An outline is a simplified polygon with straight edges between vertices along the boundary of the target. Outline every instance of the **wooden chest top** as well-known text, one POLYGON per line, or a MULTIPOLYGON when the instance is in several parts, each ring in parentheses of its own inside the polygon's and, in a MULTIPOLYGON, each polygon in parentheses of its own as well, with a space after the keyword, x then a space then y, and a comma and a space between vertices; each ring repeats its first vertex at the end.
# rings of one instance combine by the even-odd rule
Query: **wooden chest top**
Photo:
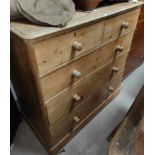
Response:
POLYGON ((121 3, 109 6, 105 6, 97 9, 91 12, 81 12, 77 11, 74 15, 72 19, 70 21, 65 27, 61 28, 49 27, 36 25, 24 20, 15 21, 11 21, 10 28, 11 26, 11 32, 14 33, 21 38, 28 40, 32 40, 36 42, 36 41, 43 40, 46 38, 47 38, 58 35, 58 34, 62 34, 67 32, 89 24, 94 22, 115 16, 123 13, 127 11, 132 10, 136 8, 141 6, 144 3, 142 2, 139 2, 135 3, 121 3))

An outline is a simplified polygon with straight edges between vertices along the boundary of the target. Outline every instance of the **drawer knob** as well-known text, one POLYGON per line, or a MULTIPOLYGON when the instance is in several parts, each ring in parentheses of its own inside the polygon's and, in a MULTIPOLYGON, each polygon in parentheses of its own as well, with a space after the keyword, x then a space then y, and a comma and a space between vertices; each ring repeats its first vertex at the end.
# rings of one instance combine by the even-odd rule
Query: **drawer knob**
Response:
POLYGON ((78 78, 81 76, 81 72, 75 69, 72 73, 72 76, 78 78))
POLYGON ((124 46, 118 45, 117 44, 116 51, 121 51, 119 52, 123 51, 124 48, 122 47, 124 46))
POLYGON ((77 94, 76 93, 73 97, 73 99, 77 102, 81 101, 82 98, 80 98, 82 97, 77 94))
POLYGON ((77 116, 76 115, 73 119, 75 123, 79 123, 80 121, 79 117, 77 116))
POLYGON ((129 25, 129 23, 127 22, 122 22, 121 27, 121 28, 128 29, 129 25))
POLYGON ((73 50, 77 51, 81 51, 82 49, 82 43, 78 42, 79 41, 74 41, 72 46, 73 50))
POLYGON ((112 71, 117 73, 119 70, 119 68, 114 66, 112 69, 112 71))
POLYGON ((109 93, 113 93, 114 92, 114 88, 113 87, 109 87, 109 89, 108 87, 109 93))

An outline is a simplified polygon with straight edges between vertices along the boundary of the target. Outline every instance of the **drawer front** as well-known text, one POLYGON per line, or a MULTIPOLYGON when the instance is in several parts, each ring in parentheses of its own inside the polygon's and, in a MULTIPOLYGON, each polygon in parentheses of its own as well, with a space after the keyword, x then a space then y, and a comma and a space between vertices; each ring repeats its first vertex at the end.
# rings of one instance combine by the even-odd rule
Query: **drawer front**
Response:
POLYGON ((104 22, 101 22, 73 31, 69 33, 46 40, 39 43, 35 44, 34 49, 35 47, 35 52, 37 60, 39 71, 40 76, 43 76, 52 71, 52 70, 65 63, 71 61, 77 57, 85 53, 89 50, 100 45, 101 41, 102 32, 104 24, 104 22))
POLYGON ((70 88, 64 92, 59 95, 55 97, 49 102, 46 104, 46 108, 49 120, 50 126, 53 124, 64 115, 69 114, 79 106, 92 94, 102 85, 107 82, 108 79, 109 81, 110 73, 111 73, 110 66, 112 64, 109 64, 100 69, 78 84, 73 87, 70 88), (92 88, 93 85, 93 90, 92 88))
MULTIPOLYGON (((67 114, 61 117, 61 119, 56 122, 52 127, 51 125, 51 132, 53 139, 54 144, 58 143, 60 140, 68 134, 72 134, 73 129, 77 127, 84 118, 89 114, 104 100, 108 97, 109 91, 109 87, 110 81, 109 81, 111 76, 114 76, 112 72, 113 72, 112 69, 114 64, 113 63, 109 63, 105 68, 107 67, 108 68, 107 70, 111 72, 110 73, 109 79, 108 79, 102 83, 100 85, 96 91, 88 97, 86 101, 81 104, 71 112, 69 113, 71 114, 67 114)), ((124 67, 124 63, 125 56, 123 55, 118 58, 116 62, 120 69, 124 67)), ((106 70, 104 73, 105 74, 107 74, 106 70)), ((93 89, 93 83, 91 86, 92 86, 93 89)))
POLYGON ((114 17, 105 21, 105 28, 104 32, 103 41, 105 43, 111 42, 113 40, 120 37, 121 36, 127 33, 135 30, 139 15, 140 9, 136 9, 136 10, 123 14, 119 16, 114 17))
POLYGON ((133 33, 130 33, 109 44, 87 55, 86 55, 79 59, 61 68, 42 78, 40 79, 41 83, 43 95, 45 101, 51 98, 65 89, 66 89, 73 86, 76 83, 84 78, 88 76, 94 71, 102 66, 111 60, 115 58, 117 52, 119 56, 119 54, 130 49, 130 44, 132 39, 133 33), (118 49, 118 45, 119 46, 123 49, 122 51, 118 49))

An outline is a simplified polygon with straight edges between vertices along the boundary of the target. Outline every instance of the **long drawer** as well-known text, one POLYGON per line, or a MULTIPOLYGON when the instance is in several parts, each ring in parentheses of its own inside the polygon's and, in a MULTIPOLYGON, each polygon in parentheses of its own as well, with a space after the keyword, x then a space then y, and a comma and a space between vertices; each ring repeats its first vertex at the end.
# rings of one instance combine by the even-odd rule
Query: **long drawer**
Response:
POLYGON ((111 18, 105 21, 105 27, 104 32, 103 39, 102 39, 104 43, 107 43, 112 41, 127 33, 135 30, 139 15, 140 9, 136 9, 136 10, 128 12, 129 13, 122 14, 122 15, 111 18))
POLYGON ((52 71, 52 70, 65 63, 72 60, 77 57, 83 54, 87 51, 93 48, 98 46, 101 42, 101 38, 104 27, 104 22, 99 22, 92 25, 87 26, 82 28, 63 35, 59 36, 43 41, 39 43, 35 44, 34 48, 38 65, 39 71, 40 76, 43 76, 52 71))
POLYGON ((125 60, 123 59, 126 59, 128 53, 125 53, 116 60, 115 61, 108 64, 104 67, 97 73, 99 77, 105 76, 107 74, 107 70, 108 72, 109 78, 108 78, 102 82, 100 84, 90 96, 82 103, 76 108, 71 111, 70 113, 66 114, 59 119, 55 124, 51 126, 51 132, 53 139, 54 144, 55 144, 66 135, 72 133, 72 131, 80 122, 82 120, 90 113, 104 100, 108 97, 109 92, 110 80, 111 76, 116 76, 116 74, 113 74, 113 67, 118 66, 120 69, 120 73, 125 64, 125 60), (116 64, 115 65, 115 66, 112 65, 116 64))
POLYGON ((45 101, 51 98, 62 91, 68 88, 73 86, 73 85, 91 74, 91 73, 105 64, 109 61, 115 58, 117 52, 119 56, 119 54, 130 49, 130 44, 132 39, 133 33, 133 32, 130 33, 101 48, 73 62, 68 65, 63 67, 40 79, 43 95, 45 101))

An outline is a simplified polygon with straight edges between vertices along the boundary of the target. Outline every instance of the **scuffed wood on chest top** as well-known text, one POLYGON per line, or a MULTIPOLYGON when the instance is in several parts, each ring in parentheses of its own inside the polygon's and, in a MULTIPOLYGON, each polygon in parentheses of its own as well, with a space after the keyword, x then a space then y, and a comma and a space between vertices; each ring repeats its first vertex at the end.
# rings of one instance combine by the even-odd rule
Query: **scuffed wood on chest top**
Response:
POLYGON ((41 27, 24 21, 11 21, 11 78, 15 87, 24 116, 48 151, 52 155, 56 153, 84 126, 119 93, 124 67, 133 36, 142 3, 139 2, 134 4, 130 3, 122 3, 97 9, 95 12, 87 13, 77 12, 73 18, 66 27, 62 28, 41 27))

